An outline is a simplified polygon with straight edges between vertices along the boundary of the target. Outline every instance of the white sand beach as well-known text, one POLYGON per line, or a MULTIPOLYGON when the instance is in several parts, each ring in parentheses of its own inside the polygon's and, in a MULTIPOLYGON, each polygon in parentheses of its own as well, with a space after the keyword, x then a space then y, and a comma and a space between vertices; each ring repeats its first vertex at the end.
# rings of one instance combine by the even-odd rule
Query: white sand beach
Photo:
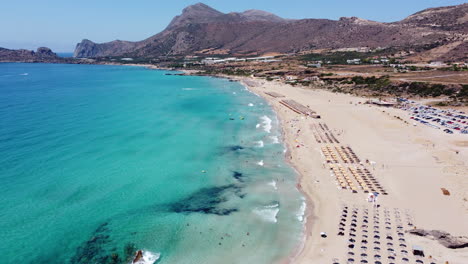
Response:
POLYGON ((415 263, 468 263, 468 249, 450 249, 433 240, 413 235, 405 232, 415 228, 446 231, 455 236, 468 236, 468 136, 461 134, 448 135, 443 132, 421 124, 414 126, 406 111, 392 108, 384 108, 363 104, 366 99, 344 94, 337 94, 322 90, 292 86, 280 83, 251 78, 238 79, 253 92, 265 98, 276 111, 280 119, 288 148, 287 158, 301 175, 298 186, 308 198, 308 214, 305 243, 298 251, 292 263, 346 263, 351 258, 355 263, 380 261, 384 263, 415 263), (322 148, 328 146, 333 150, 350 147, 362 163, 345 164, 339 155, 335 166, 342 167, 350 177, 349 167, 367 169, 369 173, 389 195, 378 195, 377 210, 365 199, 369 196, 359 187, 356 194, 349 190, 339 189, 323 154, 322 148), (317 112, 322 119, 314 119, 292 111, 279 102, 284 99, 292 99, 317 112), (340 143, 318 143, 314 135, 324 132, 316 130, 324 124, 340 143), (413 246, 423 247, 425 257, 417 257, 412 254, 413 246), (272 92, 285 96, 276 98, 265 93, 272 92), (344 236, 338 236, 339 227, 344 227, 344 236), (443 195, 441 188, 447 189, 451 195, 443 195), (349 231, 350 223, 354 223, 356 231, 349 231), (327 233, 326 239, 320 236, 321 231, 327 233), (349 211, 345 217, 343 210, 349 211), (369 219, 368 228, 365 220, 369 219), (348 248, 351 243, 355 248, 348 248))

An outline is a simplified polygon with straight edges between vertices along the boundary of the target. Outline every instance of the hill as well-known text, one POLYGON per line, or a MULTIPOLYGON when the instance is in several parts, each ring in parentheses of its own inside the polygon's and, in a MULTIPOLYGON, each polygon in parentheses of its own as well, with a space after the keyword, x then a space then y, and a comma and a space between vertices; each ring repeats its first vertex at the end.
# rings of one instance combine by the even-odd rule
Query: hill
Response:
MULTIPOLYGON (((461 58, 466 55, 461 53, 468 37, 468 4, 446 7, 427 9, 412 15, 401 21, 390 23, 384 23, 353 17, 336 20, 320 19, 304 19, 296 20, 284 19, 270 13, 258 10, 250 10, 239 13, 223 13, 203 4, 199 3, 185 8, 181 15, 175 17, 165 30, 145 40, 134 42, 116 40, 111 42, 99 44, 88 40, 84 40, 76 46, 74 57, 86 58, 110 56, 121 56, 155 58, 160 56, 197 54, 254 55, 270 52, 288 53, 318 49, 330 49, 364 47, 373 48, 382 48, 395 47, 403 49, 413 48, 423 51, 453 43, 460 43, 460 47, 451 44, 446 52, 455 60, 461 58)), ((445 54, 440 54, 440 58, 446 58, 445 54)))
POLYGON ((13 50, 4 48, 0 48, 0 62, 56 62, 61 61, 60 57, 59 57, 48 48, 44 47, 40 47, 35 51, 22 49, 18 50, 13 50))

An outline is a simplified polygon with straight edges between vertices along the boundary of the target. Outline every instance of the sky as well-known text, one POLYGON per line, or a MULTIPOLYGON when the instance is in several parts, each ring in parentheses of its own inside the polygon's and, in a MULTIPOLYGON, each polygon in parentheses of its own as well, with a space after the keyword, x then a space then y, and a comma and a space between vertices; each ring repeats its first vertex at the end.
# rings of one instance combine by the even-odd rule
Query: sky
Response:
MULTIPOLYGON (((98 43, 110 41, 117 39, 135 41, 141 40, 151 36, 163 30, 175 15, 180 14, 183 8, 201 1, 179 0, 162 1, 158 0, 36 0, 2 0, 0 15, 0 47, 15 49, 35 49, 42 46, 46 46, 57 52, 72 52, 78 42, 86 38, 98 43)), ((336 19, 353 16, 383 22, 397 21, 426 8, 468 3, 468 0, 280 0, 203 0, 202 2, 224 13, 233 12, 239 12, 250 9, 258 9, 270 12, 285 18, 297 19, 304 18, 317 18, 336 19)))

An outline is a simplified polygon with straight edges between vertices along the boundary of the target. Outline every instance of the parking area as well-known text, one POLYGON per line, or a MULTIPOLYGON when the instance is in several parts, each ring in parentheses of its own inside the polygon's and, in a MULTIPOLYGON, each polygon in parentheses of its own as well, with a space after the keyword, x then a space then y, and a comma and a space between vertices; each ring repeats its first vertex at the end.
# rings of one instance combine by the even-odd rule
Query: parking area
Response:
POLYGON ((459 133, 464 134, 468 134, 468 115, 463 112, 455 110, 449 109, 439 109, 434 107, 423 105, 413 101, 405 99, 399 99, 402 104, 398 107, 401 109, 407 111, 413 120, 428 126, 436 129, 440 129, 444 132, 448 134, 459 133))

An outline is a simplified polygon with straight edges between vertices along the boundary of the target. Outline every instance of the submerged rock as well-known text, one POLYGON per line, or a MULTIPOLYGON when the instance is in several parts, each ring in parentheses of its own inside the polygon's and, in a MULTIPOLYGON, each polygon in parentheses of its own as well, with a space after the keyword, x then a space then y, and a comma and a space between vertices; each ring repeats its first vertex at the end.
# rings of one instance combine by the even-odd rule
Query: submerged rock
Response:
POLYGON ((235 208, 222 208, 221 204, 227 201, 227 195, 231 193, 236 195, 240 192, 241 188, 233 184, 230 185, 227 185, 215 187, 203 188, 189 196, 176 202, 169 205, 169 210, 176 213, 199 213, 221 215, 228 215, 239 210, 235 208))
POLYGON ((244 180, 244 178, 243 180, 244 176, 241 172, 235 171, 233 171, 233 177, 237 180, 241 182, 245 181, 244 180))
POLYGON ((231 151, 237 151, 242 150, 245 148, 239 145, 233 145, 235 146, 231 146, 227 148, 231 151))

